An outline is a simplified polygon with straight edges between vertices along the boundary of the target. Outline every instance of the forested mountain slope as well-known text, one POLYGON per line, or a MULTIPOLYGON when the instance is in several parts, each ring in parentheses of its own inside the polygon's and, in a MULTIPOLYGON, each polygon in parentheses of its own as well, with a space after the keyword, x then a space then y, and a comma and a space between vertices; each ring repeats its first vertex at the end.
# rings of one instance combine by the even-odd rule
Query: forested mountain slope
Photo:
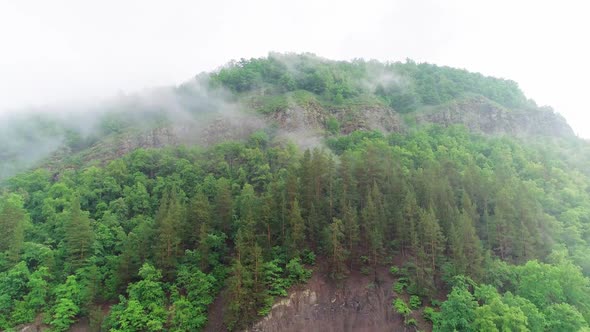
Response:
POLYGON ((384 294, 385 323, 352 322, 380 331, 394 323, 435 331, 517 330, 522 331, 576 331, 590 328, 590 237, 589 144, 577 138, 562 117, 526 98, 515 83, 455 69, 415 63, 335 62, 309 55, 271 54, 267 58, 236 61, 183 85, 120 98, 83 112, 14 117, 4 122, 0 150, 3 181, 0 202, 0 328, 7 329, 31 322, 65 332, 77 319, 86 318, 92 331, 191 331, 206 327, 210 308, 221 307, 224 329, 237 330, 249 327, 273 310, 273 304, 299 289, 309 280, 327 280, 333 290, 364 274, 368 294, 373 288, 384 294))

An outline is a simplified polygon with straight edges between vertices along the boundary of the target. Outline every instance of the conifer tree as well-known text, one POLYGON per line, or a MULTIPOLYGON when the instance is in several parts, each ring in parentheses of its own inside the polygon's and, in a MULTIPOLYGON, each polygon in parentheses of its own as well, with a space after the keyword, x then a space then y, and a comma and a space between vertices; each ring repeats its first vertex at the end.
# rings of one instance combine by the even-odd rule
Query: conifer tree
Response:
POLYGON ((199 245, 199 240, 202 236, 201 232, 208 229, 211 221, 211 207, 208 198, 200 189, 191 201, 189 210, 187 214, 186 223, 183 236, 186 238, 185 243, 185 248, 193 248, 199 245))
POLYGON ((434 273, 436 269, 436 262, 439 256, 441 256, 444 250, 444 245, 445 241, 433 210, 429 208, 429 210, 420 212, 420 222, 421 240, 424 251, 429 260, 432 273, 434 273))
POLYGON ((155 222, 156 232, 156 237, 155 254, 157 267, 163 271, 164 275, 167 279, 171 278, 174 273, 178 255, 180 254, 180 245, 181 243, 180 228, 184 215, 184 209, 177 192, 176 189, 170 189, 162 198, 155 222))
POLYGON ((26 220, 26 213, 19 205, 15 197, 10 198, 6 196, 0 203, 0 253, 5 252, 7 260, 12 263, 17 263, 19 259, 24 240, 24 224, 26 220))
POLYGON ((332 223, 328 225, 325 232, 328 252, 332 272, 331 274, 333 278, 339 278, 343 276, 345 272, 345 262, 347 254, 344 244, 344 239, 343 224, 340 219, 334 218, 332 223))
POLYGON ((376 277, 377 266, 383 247, 383 230, 384 216, 382 206, 380 202, 381 195, 375 183, 372 190, 367 194, 366 205, 362 212, 363 227, 364 239, 366 239, 368 245, 368 249, 376 277))
POLYGON ((302 218, 298 200, 295 199, 292 206, 289 217, 290 231, 290 247, 293 256, 298 256, 299 251, 303 248, 305 239, 305 226, 303 218, 302 218))
POLYGON ((233 214, 232 207, 233 203, 230 185, 229 181, 224 178, 220 178, 217 182, 215 198, 215 217, 216 222, 214 226, 215 230, 219 230, 229 235, 232 225, 232 220, 233 214))
POLYGON ((353 207, 349 204, 343 204, 342 216, 345 245, 348 252, 349 260, 349 266, 352 270, 355 255, 357 254, 357 250, 359 238, 359 227, 357 214, 353 207))
POLYGON ((74 196, 72 200, 69 215, 64 226, 65 226, 65 236, 64 240, 67 257, 67 261, 73 271, 74 270, 84 265, 86 259, 92 254, 91 250, 93 239, 93 233, 89 218, 86 214, 81 211, 80 206, 80 200, 78 196, 74 196))
POLYGON ((419 212, 419 208, 417 204, 415 195, 413 190, 410 189, 407 193, 405 199, 403 200, 402 213, 401 211, 402 218, 401 222, 397 226, 397 233, 400 244, 400 247, 402 255, 407 256, 408 254, 408 250, 416 245, 417 240, 416 236, 416 228, 419 212))

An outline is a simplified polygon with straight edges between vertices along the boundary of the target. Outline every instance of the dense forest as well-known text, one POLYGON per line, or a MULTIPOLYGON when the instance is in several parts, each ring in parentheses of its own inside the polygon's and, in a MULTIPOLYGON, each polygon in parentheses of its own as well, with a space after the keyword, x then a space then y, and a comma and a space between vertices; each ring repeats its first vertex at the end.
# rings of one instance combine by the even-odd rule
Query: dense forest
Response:
MULTIPOLYGON (((391 313, 402 316, 408 329, 445 331, 590 331, 590 174, 586 166, 590 160, 589 144, 574 136, 533 136, 522 138, 473 132, 460 125, 416 124, 411 117, 436 106, 476 96, 510 111, 546 112, 527 99, 514 82, 451 68, 409 61, 384 64, 372 61, 334 62, 310 55, 272 54, 265 58, 236 61, 194 79, 207 87, 211 97, 241 106, 245 111, 266 117, 291 107, 351 110, 353 115, 373 106, 386 107, 405 117, 404 129, 393 133, 361 128, 347 132, 345 120, 329 115, 324 117, 321 142, 312 147, 301 147, 297 139, 285 140, 275 124, 255 131, 243 138, 206 145, 183 145, 137 149, 122 156, 98 162, 80 157, 100 141, 133 129, 140 113, 145 127, 167 126, 173 119, 161 107, 150 108, 128 101, 97 115, 96 130, 86 137, 66 122, 48 116, 17 119, 45 129, 0 150, 15 157, 2 160, 5 169, 30 161, 18 158, 19 150, 43 137, 64 137, 60 147, 25 170, 7 172, 0 191, 0 329, 9 330, 26 323, 41 322, 55 331, 66 331, 79 318, 86 317, 93 331, 194 331, 206 327, 209 309, 215 298, 224 297, 223 320, 227 330, 241 330, 268 314, 276 299, 286 296, 293 286, 304 284, 321 265, 335 283, 356 271, 377 278, 376 270, 385 267, 395 278, 391 313), (428 325, 418 325, 416 314, 428 325)), ((203 96, 192 98, 188 83, 172 89, 192 115, 220 106, 196 104, 203 96)))

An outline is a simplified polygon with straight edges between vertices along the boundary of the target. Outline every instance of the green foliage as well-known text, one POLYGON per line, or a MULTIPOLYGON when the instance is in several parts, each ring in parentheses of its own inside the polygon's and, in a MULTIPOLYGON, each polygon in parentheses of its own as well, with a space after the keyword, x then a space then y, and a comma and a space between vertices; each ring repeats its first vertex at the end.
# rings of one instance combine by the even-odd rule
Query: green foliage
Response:
POLYGON ((65 298, 60 298, 53 310, 53 319, 51 322, 54 331, 66 331, 71 325, 75 321, 74 317, 78 314, 79 308, 71 299, 65 298))
POLYGON ((546 325, 546 320, 545 316, 533 303, 526 299, 521 297, 512 295, 512 293, 508 292, 504 294, 502 301, 507 305, 512 308, 517 308, 521 310, 527 319, 527 326, 530 331, 541 331, 545 329, 546 325))
POLYGON ((409 306, 412 310, 416 310, 417 309, 422 305, 422 301, 419 296, 413 295, 411 295, 409 301, 409 306))
POLYGON ((478 304, 466 287, 454 287, 450 294, 448 296, 446 301, 442 304, 440 313, 441 319, 435 329, 438 331, 474 331, 473 324, 476 317, 476 310, 478 304))
POLYGON ((400 271, 399 267, 395 266, 391 266, 389 272, 394 276, 399 276, 400 271))
POLYGON ((341 125, 339 121, 334 117, 330 117, 326 120, 326 124, 325 124, 327 131, 331 133, 332 134, 336 134, 340 133, 341 127, 341 125))
POLYGON ((437 311, 431 307, 425 307, 423 311, 423 315, 424 319, 432 323, 433 326, 438 326, 441 318, 440 312, 437 311))
POLYGON ((417 322, 416 319, 412 318, 407 318, 409 319, 404 320, 404 324, 407 326, 409 326, 413 327, 417 326, 417 322))
POLYGON ((57 300, 52 310, 52 319, 51 324, 54 330, 59 331, 66 331, 75 320, 75 318, 80 311, 81 298, 81 289, 77 281, 75 276, 72 275, 67 277, 65 284, 58 286, 55 291, 57 300))
POLYGON ((202 328, 207 323, 207 308, 213 301, 213 293, 216 280, 213 276, 204 273, 194 266, 183 266, 180 267, 176 281, 176 287, 180 290, 183 295, 179 296, 173 301, 172 320, 172 330, 179 331, 183 331, 202 328))
POLYGON ((287 296, 287 288, 291 285, 291 281, 287 278, 283 277, 284 270, 281 266, 281 262, 277 259, 272 261, 266 262, 264 267, 265 281, 269 290, 269 295, 276 296, 287 296))
POLYGON ((135 330, 150 331, 159 331, 163 329, 167 319, 167 312, 165 308, 166 299, 164 289, 164 285, 161 281, 162 275, 160 271, 156 269, 151 265, 146 263, 141 268, 139 272, 141 280, 135 283, 129 285, 127 290, 128 298, 120 297, 120 303, 112 308, 109 316, 113 317, 109 320, 111 331, 131 331, 135 330))
POLYGON ((301 262, 301 258, 292 258, 288 263, 286 267, 287 272, 288 276, 292 283, 303 283, 307 281, 311 277, 312 271, 304 267, 301 262))
POLYGON ((400 277, 394 282, 393 287, 394 292, 395 292, 398 294, 402 294, 409 284, 409 279, 405 277, 400 277))
POLYGON ((287 98, 281 94, 277 96, 261 96, 254 98, 251 102, 252 106, 257 109, 257 111, 263 114, 270 114, 278 112, 285 110, 289 107, 289 102, 287 98))
POLYGON ((86 259, 91 255, 91 250, 93 238, 93 234, 89 218, 86 214, 81 211, 79 197, 75 196, 72 200, 71 207, 65 225, 65 235, 64 242, 67 259, 66 263, 70 265, 72 270, 82 267, 86 263, 86 259))
POLYGON ((395 311, 396 312, 406 317, 410 315, 412 311, 408 306, 403 299, 399 298, 396 298, 393 302, 392 304, 395 311))
POLYGON ((315 265, 316 261, 316 255, 312 250, 306 249, 302 252, 301 256, 302 262, 307 265, 311 265, 311 266, 315 265))
MULTIPOLYGON (((435 105, 466 96, 476 94, 484 96, 507 107, 522 107, 527 105, 528 101, 515 82, 506 80, 498 79, 447 67, 441 67, 425 63, 417 64, 411 61, 383 64, 371 61, 356 60, 352 62, 329 61, 310 54, 281 54, 271 53, 267 58, 243 59, 232 62, 211 76, 212 86, 221 86, 240 94, 258 91, 271 92, 275 95, 295 90, 304 90, 323 97, 329 102, 335 105, 341 105, 360 96, 370 94, 378 97, 397 111, 403 113, 414 111, 421 105, 435 105)), ((260 104, 273 105, 272 97, 263 97, 272 99, 260 104)))
POLYGON ((588 328, 589 327, 588 323, 576 308, 566 303, 557 303, 549 306, 545 309, 545 314, 547 318, 547 323, 548 331, 580 331, 584 328, 588 328))
POLYGON ((171 331, 185 331, 193 329, 199 329, 203 327, 207 321, 207 317, 202 310, 196 310, 192 303, 186 298, 182 297, 174 302, 172 311, 173 313, 172 326, 171 331))

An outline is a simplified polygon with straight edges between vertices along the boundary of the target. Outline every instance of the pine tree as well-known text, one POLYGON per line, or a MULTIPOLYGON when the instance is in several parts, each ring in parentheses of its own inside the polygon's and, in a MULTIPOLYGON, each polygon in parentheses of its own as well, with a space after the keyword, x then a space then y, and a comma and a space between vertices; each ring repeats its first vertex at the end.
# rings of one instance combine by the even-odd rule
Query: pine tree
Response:
POLYGON ((202 223, 199 230, 198 249, 200 256, 200 267, 203 272, 208 272, 209 270, 210 260, 209 262, 210 247, 208 239, 209 233, 209 227, 208 223, 202 223))
POLYGON ((233 213, 232 208, 233 203, 232 198, 230 184, 228 180, 224 178, 217 180, 217 182, 214 209, 215 207, 215 217, 216 222, 214 226, 214 229, 221 231, 229 235, 231 229, 233 213))
POLYGON ((465 273, 476 280, 481 276, 481 265, 483 260, 482 247, 481 242, 477 234, 475 226, 475 221, 478 216, 476 211, 476 207, 471 202, 468 196, 465 194, 462 202, 463 210, 459 217, 459 229, 461 232, 461 241, 462 243, 465 273))
POLYGON ((340 164, 338 170, 338 177, 340 181, 340 186, 341 198, 340 202, 343 204, 350 204, 354 206, 358 202, 357 191, 357 183, 356 179, 354 175, 354 160, 349 152, 346 152, 341 155, 340 160, 340 164))
POLYGON ((250 294, 249 290, 252 283, 251 276, 242 264, 239 258, 233 262, 231 269, 231 275, 227 283, 227 295, 228 303, 227 308, 224 313, 224 321, 227 328, 231 331, 237 328, 241 327, 240 320, 245 318, 249 314, 250 302, 248 298, 250 294))
POLYGON ((466 262, 465 253, 462 233, 461 228, 461 221, 458 219, 451 223, 449 232, 448 243, 450 257, 452 260, 454 268, 454 274, 465 274, 466 266, 465 267, 466 262))
POLYGON ((326 240, 330 262, 332 272, 331 274, 333 278, 339 278, 343 276, 345 272, 345 262, 347 254, 344 245, 344 239, 343 224, 340 219, 334 218, 332 223, 328 225, 325 232, 326 236, 326 240))
POLYGON ((381 195, 375 183, 372 190, 368 193, 365 207, 362 211, 363 228, 364 238, 367 242, 370 255, 376 277, 377 264, 383 248, 383 226, 384 222, 383 218, 384 216, 382 206, 380 202, 381 195))
POLYGON ((357 249, 359 238, 359 227, 357 214, 353 207, 349 204, 343 204, 342 216, 343 224, 343 228, 345 239, 345 243, 349 258, 349 264, 351 270, 353 267, 354 258, 357 253, 357 249))
POLYGON ((174 273, 178 255, 180 254, 181 237, 179 232, 181 223, 184 215, 184 209, 175 189, 171 189, 165 194, 160 203, 160 207, 157 214, 155 222, 156 230, 156 235, 155 256, 158 269, 161 269, 167 279, 171 278, 174 273))
POLYGON ((259 217, 261 224, 261 228, 266 232, 266 238, 267 248, 272 248, 272 231, 274 219, 273 213, 274 213, 273 209, 275 205, 275 203, 272 196, 267 194, 262 199, 259 217))
POLYGON ((316 204, 312 202, 309 214, 308 213, 307 221, 305 226, 307 238, 311 244, 315 247, 320 243, 320 239, 323 222, 322 221, 323 219, 318 208, 316 208, 316 204))
POLYGON ((184 228, 184 232, 183 237, 185 237, 185 248, 194 248, 199 244, 199 240, 202 234, 201 233, 202 229, 208 229, 211 222, 211 207, 207 197, 201 190, 192 198, 190 205, 189 213, 187 213, 186 224, 184 228))
POLYGON ((409 249, 415 246, 412 240, 416 238, 416 227, 419 214, 419 206, 417 205, 416 198, 414 191, 410 189, 407 193, 402 205, 402 220, 397 226, 397 233, 402 254, 407 257, 409 249))
POLYGON ((299 182, 300 188, 298 198, 302 216, 307 217, 310 212, 313 201, 314 195, 314 188, 313 175, 311 163, 311 153, 308 148, 304 153, 301 161, 301 165, 299 169, 299 182))
POLYGON ((444 245, 445 241, 441 230, 433 210, 429 208, 429 210, 420 212, 420 229, 422 233, 421 240, 424 251, 430 262, 431 271, 434 274, 436 270, 436 261, 442 254, 444 250, 444 245))
POLYGON ((305 235, 305 226, 303 218, 302 218, 298 200, 295 199, 292 206, 289 217, 290 231, 290 246, 291 252, 293 256, 298 256, 300 250, 304 247, 305 235))
POLYGON ((494 209, 494 214, 492 219, 491 232, 491 242, 493 250, 499 255, 502 260, 506 260, 513 255, 513 244, 512 239, 515 233, 513 228, 514 226, 513 220, 514 214, 512 202, 513 198, 506 188, 497 193, 494 209))
POLYGON ((7 260, 14 264, 18 262, 21 250, 24 243, 24 224, 26 220, 26 214, 16 201, 16 196, 13 200, 6 198, 0 202, 0 253, 5 252, 7 260))
POLYGON ((65 249, 67 256, 67 262, 73 270, 83 266, 86 260, 91 254, 91 250, 93 239, 93 233, 89 218, 86 214, 81 211, 80 206, 80 200, 78 196, 74 196, 72 200, 68 218, 65 224, 65 236, 64 240, 65 244, 65 249))

